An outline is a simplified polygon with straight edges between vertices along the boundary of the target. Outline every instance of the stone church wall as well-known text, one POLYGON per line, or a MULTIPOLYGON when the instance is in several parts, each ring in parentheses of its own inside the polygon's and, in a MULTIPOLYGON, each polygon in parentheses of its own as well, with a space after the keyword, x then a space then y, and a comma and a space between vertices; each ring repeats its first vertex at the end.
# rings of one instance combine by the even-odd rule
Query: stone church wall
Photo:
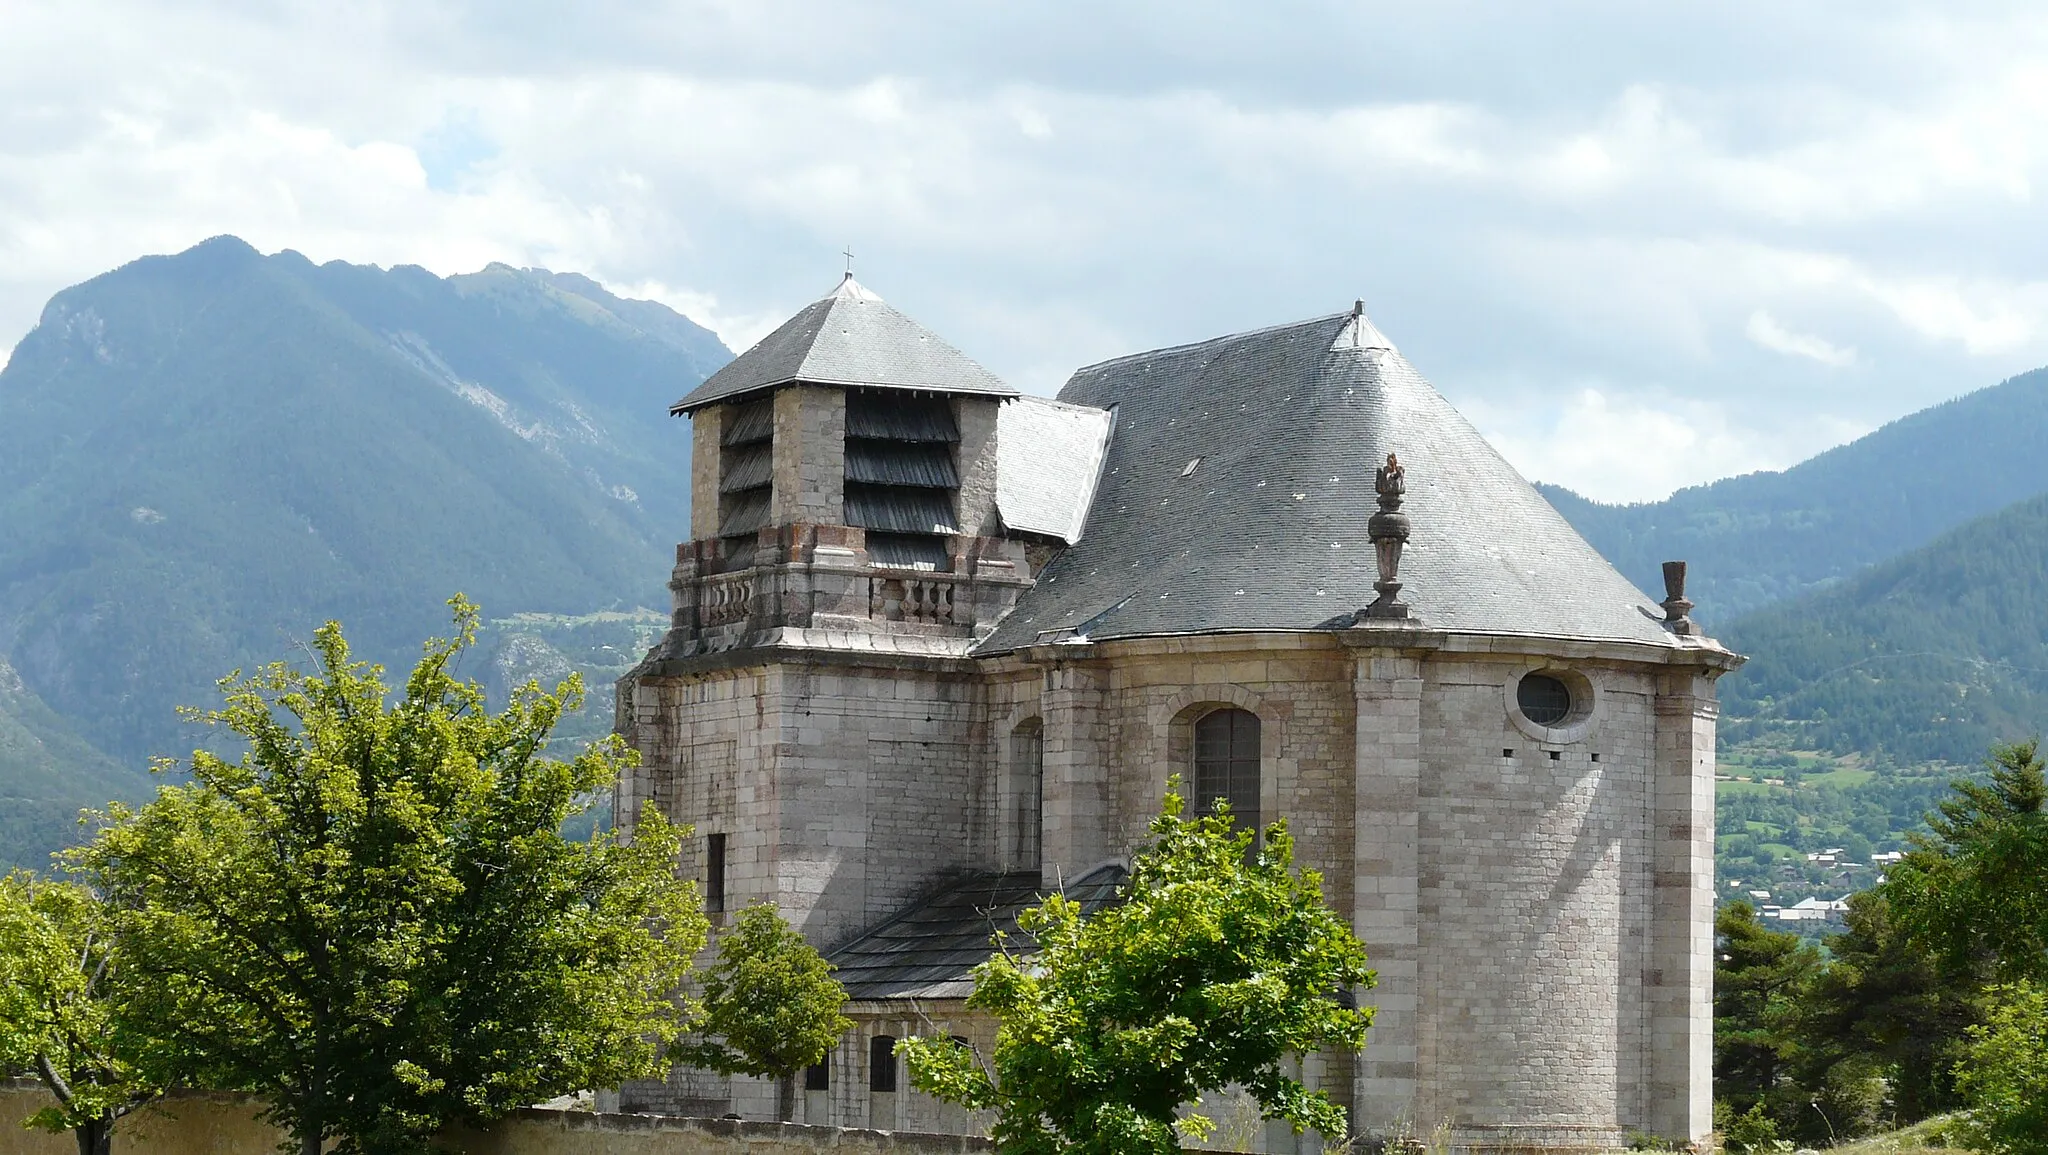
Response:
POLYGON ((1647 820, 1654 727, 1648 674, 1588 670, 1596 694, 1594 723, 1580 740, 1563 743, 1533 740, 1514 723, 1508 702, 1515 678, 1535 662, 1447 658, 1425 664, 1420 822, 1420 1059, 1439 1076, 1415 1110, 1423 1121, 1486 1122, 1508 1119, 1529 1127, 1618 1132, 1625 1125, 1641 1126, 1646 1012, 1638 979, 1645 967, 1651 868, 1647 820), (1535 1050, 1502 1044, 1533 1038, 1552 1042, 1535 1050))
MULTIPOLYGON (((1362 1056, 1315 1058, 1306 1074, 1375 1135, 1451 1126, 1473 1147, 1617 1145, 1627 1129, 1687 1136, 1707 1129, 1704 1084, 1709 948, 1687 903, 1711 888, 1713 681, 1625 646, 1365 630, 1342 633, 1226 635, 1043 645, 980 663, 836 658, 645 681, 633 694, 634 744, 653 754, 631 788, 706 832, 731 829, 728 908, 771 894, 826 949, 904 908, 949 872, 1029 867, 1011 859, 1028 783, 1013 739, 1021 726, 1040 735, 1042 870, 1050 883, 1127 855, 1143 841, 1170 773, 1192 782, 1194 722, 1220 706, 1248 710, 1261 721, 1261 819, 1288 818, 1300 865, 1321 872, 1326 900, 1351 914, 1382 981, 1365 996, 1379 1016, 1362 1056), (1518 679, 1540 669, 1572 680, 1588 712, 1551 728, 1532 724, 1514 703, 1518 679)), ((798 1117, 838 1125, 965 1126, 937 1104, 837 1087, 798 1117)), ((645 1108, 772 1113, 772 1090, 678 1073, 645 1108)), ((865 1078, 864 1053, 836 1063, 834 1079, 865 1078)), ((869 1015, 847 1047, 888 1030, 869 1015)))
POLYGON ((1686 707, 1667 707, 1660 668, 1586 643, 1457 643, 1375 649, 1371 636, 1230 635, 1044 647, 990 665, 990 715, 997 738, 1026 719, 1043 719, 1047 877, 1071 876, 1140 844, 1171 772, 1192 778, 1192 723, 1214 707, 1244 708, 1261 719, 1263 819, 1288 818, 1301 865, 1320 871, 1332 907, 1351 911, 1381 976, 1377 1022, 1354 1083, 1346 1062, 1317 1072, 1339 1101, 1355 1100, 1357 1123, 1379 1133, 1453 1125, 1506 1144, 1615 1144, 1628 1127, 1690 1134, 1698 1120, 1664 1100, 1690 1083, 1663 1051, 1696 1049, 1689 973, 1701 952, 1655 922, 1664 890, 1688 895, 1711 857, 1711 764, 1711 681, 1685 677, 1686 707), (1581 679, 1592 709, 1564 730, 1533 727, 1512 702, 1519 677, 1539 668, 1581 679))
POLYGON ((996 798, 989 778, 981 686, 969 673, 940 668, 784 663, 641 681, 633 690, 631 739, 645 759, 621 791, 622 807, 653 799, 674 820, 697 826, 684 872, 702 883, 710 834, 727 835, 726 906, 729 912, 771 896, 811 940, 829 949, 894 912, 952 872, 993 868, 990 829, 996 798))

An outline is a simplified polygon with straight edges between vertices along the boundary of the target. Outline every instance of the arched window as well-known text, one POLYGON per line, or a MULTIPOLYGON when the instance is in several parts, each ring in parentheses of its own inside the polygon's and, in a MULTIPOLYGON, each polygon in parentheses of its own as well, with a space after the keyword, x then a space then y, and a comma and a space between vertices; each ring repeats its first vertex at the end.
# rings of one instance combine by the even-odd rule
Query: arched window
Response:
POLYGON ((1218 799, 1226 800, 1237 823, 1255 830, 1260 827, 1260 719, 1243 709, 1226 708, 1210 712, 1197 720, 1194 729, 1194 798, 1200 810, 1208 813, 1218 799))
POLYGON ((1042 723, 1034 717, 1020 724, 1010 736, 1010 751, 1012 794, 1012 811, 1008 825, 1012 865, 1019 870, 1037 870, 1041 862, 1043 818, 1043 756, 1042 723))

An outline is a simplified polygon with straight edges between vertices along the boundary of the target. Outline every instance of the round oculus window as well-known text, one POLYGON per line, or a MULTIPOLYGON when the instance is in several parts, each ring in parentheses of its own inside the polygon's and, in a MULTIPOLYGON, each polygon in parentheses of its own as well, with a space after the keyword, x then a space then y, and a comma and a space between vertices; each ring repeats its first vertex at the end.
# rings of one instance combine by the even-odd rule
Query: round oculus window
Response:
POLYGON ((1530 721, 1540 726, 1553 726, 1563 721, 1570 715, 1573 703, 1570 690, 1561 679, 1546 674, 1532 673, 1522 678, 1517 689, 1517 703, 1524 716, 1530 721))

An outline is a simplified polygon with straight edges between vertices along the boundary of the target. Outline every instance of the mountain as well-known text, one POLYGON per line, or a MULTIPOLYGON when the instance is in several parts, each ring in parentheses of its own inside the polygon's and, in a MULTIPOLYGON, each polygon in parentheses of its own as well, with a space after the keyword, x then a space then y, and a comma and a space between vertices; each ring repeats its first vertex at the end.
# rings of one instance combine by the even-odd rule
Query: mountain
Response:
POLYGON ((1919 549, 1877 564, 1825 590, 1754 612, 1715 632, 1722 642, 1752 656, 1745 668, 1722 682, 1722 739, 1726 744, 1883 755, 1889 762, 1942 761, 1968 766, 1980 762, 1990 744, 2040 734, 2048 724, 2048 494, 2023 501, 1950 531, 1919 549))
POLYGON ((110 773, 134 784, 149 755, 189 752, 199 733, 176 721, 174 707, 213 701, 213 681, 235 668, 292 656, 321 620, 340 618, 361 655, 406 668, 422 638, 447 628, 446 598, 462 590, 499 623, 572 622, 662 612, 671 545, 688 533, 689 439, 665 408, 731 357, 713 334, 654 302, 622 300, 582 276, 499 266, 445 279, 418 268, 315 264, 290 251, 268 256, 226 236, 174 256, 145 258, 58 294, 0 372, 0 651, 13 675, 0 681, 0 797, 50 797, 72 781, 103 797, 110 773))
POLYGON ((48 851, 74 840, 80 809, 103 807, 111 799, 133 797, 140 784, 139 776, 92 746, 33 693, 4 659, 0 659, 0 874, 15 866, 44 866, 48 851))
POLYGON ((1662 596, 1661 561, 1689 560, 1689 595, 1711 631, 1750 610, 1844 580, 1863 567, 1925 544, 1944 531, 2048 489, 2048 370, 2042 368, 1901 419, 1781 472, 1760 472, 1679 491, 1664 501, 1627 505, 1601 505, 1554 485, 1537 486, 1584 536, 1642 589, 1662 596))

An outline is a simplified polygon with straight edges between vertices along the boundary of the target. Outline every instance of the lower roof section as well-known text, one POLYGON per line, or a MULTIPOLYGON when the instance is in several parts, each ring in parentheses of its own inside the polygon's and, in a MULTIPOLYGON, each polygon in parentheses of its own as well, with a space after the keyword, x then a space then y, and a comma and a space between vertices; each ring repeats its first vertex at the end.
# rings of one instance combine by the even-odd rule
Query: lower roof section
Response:
POLYGON ((992 956, 991 937, 998 932, 1008 935, 1008 950, 1027 953, 1035 948, 1033 940, 1018 929, 1017 916, 1055 890, 1081 904, 1084 916, 1116 902, 1129 874, 1120 863, 1101 866, 1062 887, 1045 888, 1038 872, 984 874, 952 882, 825 956, 837 969, 836 976, 854 1001, 902 998, 963 999, 973 993, 972 969, 992 956))

